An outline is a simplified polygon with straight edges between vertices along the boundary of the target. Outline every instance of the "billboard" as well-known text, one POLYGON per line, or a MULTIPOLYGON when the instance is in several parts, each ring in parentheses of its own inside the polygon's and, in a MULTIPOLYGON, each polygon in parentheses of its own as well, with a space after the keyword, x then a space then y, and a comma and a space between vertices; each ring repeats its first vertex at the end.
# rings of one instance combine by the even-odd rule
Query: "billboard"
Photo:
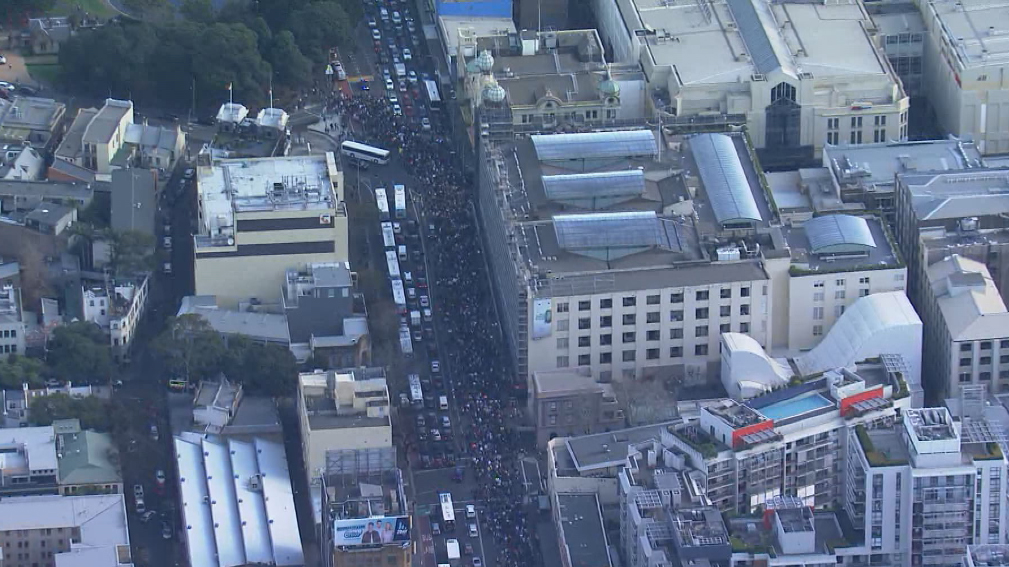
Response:
POLYGON ((353 546, 399 544, 407 544, 410 540, 410 524, 408 516, 399 516, 397 517, 377 517, 353 519, 341 519, 335 520, 333 530, 334 546, 353 546))
POLYGON ((533 321, 532 338, 535 340, 550 336, 552 327, 552 299, 535 299, 533 303, 533 321))

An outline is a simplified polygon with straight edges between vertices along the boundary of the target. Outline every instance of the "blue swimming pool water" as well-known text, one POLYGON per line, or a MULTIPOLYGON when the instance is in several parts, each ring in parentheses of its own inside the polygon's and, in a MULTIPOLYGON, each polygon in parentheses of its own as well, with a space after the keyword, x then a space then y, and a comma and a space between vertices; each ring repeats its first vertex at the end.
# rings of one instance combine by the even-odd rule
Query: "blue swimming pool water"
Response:
POLYGON ((760 409, 758 411, 770 419, 778 420, 793 417, 814 410, 833 405, 833 403, 819 394, 814 394, 806 396, 790 399, 775 403, 760 409))

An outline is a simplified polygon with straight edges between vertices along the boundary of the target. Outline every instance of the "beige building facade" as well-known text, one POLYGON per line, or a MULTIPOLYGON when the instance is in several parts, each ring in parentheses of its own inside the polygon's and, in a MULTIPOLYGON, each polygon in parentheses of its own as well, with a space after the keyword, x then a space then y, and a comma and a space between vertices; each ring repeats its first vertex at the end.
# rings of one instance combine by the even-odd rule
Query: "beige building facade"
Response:
POLYGON ((611 384, 600 384, 588 373, 571 370, 534 373, 530 402, 536 428, 537 446, 544 447, 552 438, 589 434, 622 428, 624 424, 623 413, 619 406, 611 384))

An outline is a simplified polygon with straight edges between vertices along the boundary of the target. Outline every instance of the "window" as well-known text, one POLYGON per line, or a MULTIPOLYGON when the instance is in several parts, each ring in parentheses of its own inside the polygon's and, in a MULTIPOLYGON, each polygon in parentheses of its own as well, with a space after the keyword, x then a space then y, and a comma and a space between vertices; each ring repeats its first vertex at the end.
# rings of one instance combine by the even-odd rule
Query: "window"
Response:
POLYGON ((557 322, 557 328, 559 332, 563 332, 568 331, 569 327, 569 321, 566 319, 559 319, 557 322))
POLYGON ((683 328, 674 328, 670 330, 670 339, 683 339, 683 328))
POLYGON ((731 306, 727 305, 722 305, 724 306, 720 306, 720 317, 727 317, 731 315, 731 306))
POLYGON ((743 297, 749 297, 750 295, 750 288, 748 287, 741 287, 740 290, 740 296, 743 297))
POLYGON ((827 118, 827 128, 830 130, 837 130, 839 127, 839 118, 836 117, 832 118, 827 118))
POLYGON ((856 117, 851 117, 850 121, 851 127, 852 129, 861 128, 862 126, 862 118, 863 117, 860 116, 856 117))
POLYGON ((705 301, 709 299, 709 291, 707 290, 699 290, 698 292, 697 290, 695 297, 697 301, 705 301))
POLYGON ((824 301, 825 297, 825 295, 823 291, 817 291, 815 292, 814 293, 813 300, 816 302, 820 302, 824 301))
POLYGON ((612 307, 612 299, 610 298, 602 298, 604 299, 600 299, 600 306, 599 304, 600 309, 611 309, 612 307))
POLYGON ((983 350, 991 350, 993 345, 992 346, 992 341, 981 341, 980 344, 980 349, 983 350))
POLYGON ((578 329, 582 330, 591 329, 591 318, 585 317, 587 318, 578 318, 578 329))
POLYGON ((600 327, 607 328, 612 327, 612 316, 607 315, 605 316, 600 316, 599 321, 600 319, 600 327))
POLYGON ((983 356, 979 358, 979 364, 982 365, 990 365, 992 360, 993 359, 989 356, 983 356))
POLYGON ((646 314, 646 323, 660 323, 660 314, 657 310, 656 312, 650 312, 646 314))
POLYGON ((826 136, 826 143, 830 145, 839 145, 839 132, 835 131, 827 131, 826 136))
POLYGON ((569 312, 569 305, 567 302, 557 303, 557 312, 560 313, 565 313, 569 312))
POLYGON ((648 330, 646 333, 646 341, 657 341, 661 339, 661 334, 659 330, 648 330))
POLYGON ((843 314, 845 310, 845 306, 843 305, 836 305, 834 309, 834 315, 835 317, 839 317, 843 314))
POLYGON ((860 130, 850 132, 849 143, 852 145, 862 144, 862 131, 860 130))
POLYGON ((731 289, 725 288, 721 289, 720 290, 720 298, 723 299, 730 299, 731 297, 731 289))
POLYGON ((561 337, 563 338, 558 338, 556 342, 558 350, 559 349, 565 349, 569 348, 569 339, 565 337, 561 337))
POLYGON ((622 352, 622 362, 632 362, 636 360, 636 350, 626 350, 622 352))
POLYGON ((697 308, 695 311, 695 318, 698 319, 707 319, 708 317, 708 308, 697 308))
POLYGON ((731 328, 730 324, 726 323, 719 325, 719 332, 722 333, 726 333, 731 332, 731 328))
POLYGON ((972 343, 961 343, 960 346, 960 352, 971 352, 972 348, 972 343))
POLYGON ((622 300, 622 305, 625 307, 632 307, 636 305, 636 296, 625 296, 622 300))
POLYGON ((702 325, 695 327, 695 337, 704 337, 708 336, 708 326, 702 325))
POLYGON ((670 358, 681 358, 683 355, 683 351, 681 346, 674 346, 670 348, 670 358))
POLYGON ((1000 340, 1000 348, 1005 349, 1009 349, 1009 340, 1000 340))
POLYGON ((661 298, 660 300, 660 295, 650 295, 646 297, 646 304, 649 305, 656 305, 660 304, 661 298))
POLYGON ((683 302, 684 296, 682 292, 675 292, 670 294, 670 302, 675 304, 683 302))
POLYGON ((824 315, 824 311, 823 307, 813 307, 813 319, 816 320, 822 320, 824 315))
POLYGON ((870 279, 867 275, 866 277, 861 277, 859 280, 859 284, 862 285, 869 285, 870 283, 870 279))
POLYGON ((870 294, 868 289, 862 289, 860 290, 859 291, 859 297, 865 297, 870 294))
POLYGON ((966 366, 970 366, 972 362, 973 361, 969 358, 960 358, 959 362, 959 366, 963 367, 966 366))
POLYGON ((581 311, 587 311, 591 310, 591 302, 587 300, 583 300, 578 302, 578 310, 581 311))
POLYGON ((591 364, 590 354, 583 354, 578 356, 578 366, 587 366, 591 364))
POLYGON ((838 287, 844 287, 846 284, 846 280, 842 279, 836 279, 834 284, 838 287))
POLYGON ((1009 355, 1001 355, 1000 358, 1000 364, 1009 364, 1009 355))
POLYGON ((695 356, 706 356, 708 353, 708 345, 704 344, 695 346, 695 356))
POLYGON ((636 324, 636 318, 635 314, 624 314, 622 317, 622 321, 623 325, 632 325, 636 324))
POLYGON ((836 290, 835 293, 835 300, 840 300, 845 299, 846 294, 845 290, 836 290))
POLYGON ((746 316, 750 315, 750 305, 748 304, 742 304, 744 305, 740 305, 740 315, 746 316))
POLYGON ((741 322, 740 325, 740 332, 743 333, 748 333, 750 330, 750 323, 746 322, 741 322))
POLYGON ((612 334, 602 334, 604 335, 600 335, 600 345, 603 346, 607 346, 612 344, 612 334))
POLYGON ((821 325, 814 325, 812 331, 813 336, 822 336, 823 332, 823 326, 821 325))
POLYGON ((991 379, 991 372, 985 371, 979 373, 979 379, 982 381, 990 381, 991 379))
POLYGON ((823 288, 825 287, 825 283, 822 279, 818 281, 814 281, 813 286, 815 288, 823 288))
POLYGON ((660 358, 660 351, 657 347, 652 349, 646 349, 646 360, 656 360, 660 358))
POLYGON ((633 332, 624 332, 622 335, 622 342, 625 344, 630 343, 634 343, 636 339, 636 334, 633 332))
POLYGON ((878 128, 873 130, 873 140, 875 143, 886 142, 886 128, 878 128))
POLYGON ((601 352, 599 355, 599 364, 610 364, 612 361, 612 353, 608 352, 601 352))
POLYGON ((567 356, 558 356, 557 359, 557 367, 560 368, 565 368, 569 366, 569 357, 567 356))
POLYGON ((581 347, 590 347, 591 345, 591 340, 590 336, 582 336, 578 337, 578 346, 581 347))
POLYGON ((670 312, 670 322, 679 322, 683 321, 683 310, 674 310, 670 312))

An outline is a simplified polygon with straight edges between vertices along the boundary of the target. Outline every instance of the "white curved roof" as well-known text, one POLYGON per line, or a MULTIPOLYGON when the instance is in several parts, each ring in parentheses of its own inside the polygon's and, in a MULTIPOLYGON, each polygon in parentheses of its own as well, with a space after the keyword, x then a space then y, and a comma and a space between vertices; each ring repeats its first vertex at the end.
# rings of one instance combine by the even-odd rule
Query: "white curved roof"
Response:
POLYGON ((842 214, 833 214, 813 218, 802 224, 810 244, 811 251, 815 254, 869 248, 875 248, 876 244, 872 233, 865 218, 842 214))
POLYGON ((535 135, 530 136, 539 161, 552 161, 559 160, 646 157, 658 155, 658 147, 654 132, 647 130, 627 130, 625 131, 607 131, 595 132, 535 135))
MULTIPOLYGON (((887 292, 868 295, 857 300, 835 323, 821 342, 811 350, 793 360, 800 372, 805 375, 846 367, 860 360, 889 353, 900 354, 909 360, 920 361, 922 322, 903 292, 887 292), (918 352, 904 352, 911 349, 916 341, 918 352)), ((921 369, 914 365, 916 371, 921 369)))
POLYGON ((752 193, 744 170, 731 137, 723 134, 700 134, 690 138, 690 147, 708 198, 716 218, 719 223, 743 220, 761 221, 762 217, 752 193))
POLYGON ((723 365, 721 378, 724 386, 731 397, 738 399, 746 399, 760 394, 787 382, 792 373, 786 364, 770 358, 762 346, 750 336, 742 333, 722 333, 722 350, 729 365, 723 365))

